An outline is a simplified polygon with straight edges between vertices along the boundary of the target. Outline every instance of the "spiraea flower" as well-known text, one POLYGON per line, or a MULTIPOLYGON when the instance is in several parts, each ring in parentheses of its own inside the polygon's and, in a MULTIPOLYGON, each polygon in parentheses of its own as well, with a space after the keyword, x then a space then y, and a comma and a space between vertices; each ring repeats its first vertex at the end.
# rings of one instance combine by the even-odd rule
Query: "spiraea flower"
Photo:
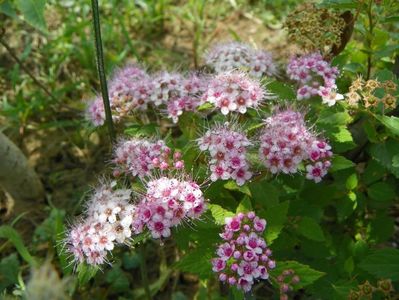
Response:
POLYGON ((227 42, 214 45, 206 54, 205 59, 206 64, 210 66, 218 73, 233 71, 235 70, 246 71, 252 76, 259 78, 263 76, 272 76, 276 74, 276 67, 273 61, 272 56, 269 52, 252 48, 250 45, 238 42, 227 42))
POLYGON ((166 104, 170 101, 175 100, 184 95, 183 87, 183 83, 184 79, 180 74, 176 73, 170 73, 165 71, 155 75, 152 79, 154 84, 154 88, 151 95, 151 99, 156 106, 160 106, 162 104, 166 104))
POLYGON ((100 265, 108 261, 107 256, 108 252, 114 249, 116 244, 128 244, 132 233, 132 223, 135 210, 135 206, 129 202, 131 196, 131 191, 126 189, 113 190, 112 185, 105 184, 98 187, 88 202, 86 214, 85 218, 80 222, 72 226, 67 235, 65 242, 68 250, 72 255, 76 263, 80 263, 85 262, 91 265, 100 265))
POLYGON ((201 151, 206 151, 210 154, 211 158, 209 167, 211 172, 210 178, 212 181, 234 179, 238 185, 242 185, 253 176, 249 169, 249 164, 246 158, 247 149, 251 144, 245 135, 239 129, 235 129, 227 123, 223 125, 217 125, 207 131, 202 137, 197 140, 197 143, 201 151))
POLYGON ((183 180, 174 178, 163 177, 152 180, 147 183, 147 190, 141 201, 137 205, 133 221, 133 227, 136 233, 140 233, 146 229, 150 232, 152 237, 156 239, 168 238, 171 234, 171 228, 180 224, 185 220, 187 221, 199 218, 206 208, 205 200, 202 192, 197 184, 191 180, 183 180))
POLYGON ((128 140, 123 140, 119 142, 114 151, 114 156, 112 160, 116 167, 113 175, 128 174, 142 178, 148 176, 156 169, 160 170, 181 169, 184 167, 184 162, 182 161, 180 152, 176 152, 172 155, 171 149, 165 145, 165 143, 161 140, 153 140, 133 138, 128 140))
POLYGON ((331 146, 325 141, 319 138, 307 128, 303 114, 299 112, 288 109, 276 113, 265 120, 265 126, 261 134, 260 139, 259 157, 271 173, 283 173, 290 174, 297 173, 301 164, 305 164, 307 173, 306 177, 317 182, 321 181, 322 177, 326 175, 327 171, 331 164, 329 159, 332 155, 331 146))
POLYGON ((207 87, 208 81, 207 77, 196 74, 190 74, 187 79, 186 77, 182 82, 181 90, 179 96, 171 99, 167 102, 167 110, 166 112, 168 117, 171 118, 174 123, 177 123, 179 116, 183 114, 183 112, 188 111, 194 112, 198 106, 204 103, 201 97, 207 87))
POLYGON ((234 286, 247 292, 251 290, 253 285, 260 280, 265 280, 269 278, 269 271, 275 268, 276 264, 271 258, 272 253, 262 236, 266 226, 266 220, 257 217, 253 211, 248 213, 241 213, 231 218, 226 218, 226 224, 223 231, 220 235, 224 241, 218 246, 216 253, 217 257, 212 259, 213 271, 219 275, 219 280, 228 284, 234 286))
POLYGON ((150 101, 150 94, 153 90, 152 83, 148 74, 142 69, 136 66, 131 65, 116 71, 109 84, 109 94, 111 107, 115 114, 122 117, 130 113, 135 110, 143 110, 147 109, 147 106, 150 101))
POLYGON ((238 112, 242 114, 246 113, 248 108, 257 109, 266 96, 266 93, 258 81, 250 78, 243 73, 233 72, 228 73, 223 73, 216 76, 210 80, 209 85, 203 96, 203 100, 213 104, 219 109, 221 110, 222 114, 226 115, 230 112, 238 112))
POLYGON ((336 67, 332 67, 328 62, 324 60, 320 53, 315 53, 292 58, 287 67, 287 73, 290 79, 297 81, 298 85, 297 98, 299 100, 307 99, 313 96, 318 96, 322 97, 324 103, 330 106, 334 105, 338 100, 342 100, 343 96, 337 93, 335 81, 339 73, 338 69, 336 67))
POLYGON ((104 124, 105 119, 105 115, 104 106, 101 97, 98 97, 93 100, 89 102, 86 111, 86 117, 95 127, 100 126, 104 124))

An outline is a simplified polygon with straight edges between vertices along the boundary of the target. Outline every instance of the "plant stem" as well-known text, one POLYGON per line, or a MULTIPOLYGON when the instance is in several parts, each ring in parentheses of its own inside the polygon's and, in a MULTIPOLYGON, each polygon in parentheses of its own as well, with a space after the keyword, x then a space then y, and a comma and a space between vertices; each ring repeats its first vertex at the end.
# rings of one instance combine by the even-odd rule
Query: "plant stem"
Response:
POLYGON ((370 79, 372 63, 372 46, 373 32, 374 26, 373 21, 372 10, 373 0, 370 0, 368 5, 368 9, 367 11, 369 27, 368 34, 369 35, 367 39, 368 52, 367 53, 368 57, 367 58, 367 71, 366 80, 368 80, 370 79))
POLYGON ((145 248, 145 244, 143 244, 139 247, 140 249, 140 253, 141 259, 140 264, 140 268, 142 280, 142 282, 144 286, 145 293, 148 300, 151 300, 152 298, 149 286, 148 275, 146 261, 145 248))
POLYGON ((99 15, 98 0, 91 0, 92 5, 93 23, 95 38, 96 57, 98 73, 99 77, 102 96, 104 106, 107 128, 108 126, 108 132, 110 137, 111 143, 115 143, 116 139, 116 136, 113 124, 109 98, 107 85, 105 73, 103 51, 102 44, 100 22, 99 15))

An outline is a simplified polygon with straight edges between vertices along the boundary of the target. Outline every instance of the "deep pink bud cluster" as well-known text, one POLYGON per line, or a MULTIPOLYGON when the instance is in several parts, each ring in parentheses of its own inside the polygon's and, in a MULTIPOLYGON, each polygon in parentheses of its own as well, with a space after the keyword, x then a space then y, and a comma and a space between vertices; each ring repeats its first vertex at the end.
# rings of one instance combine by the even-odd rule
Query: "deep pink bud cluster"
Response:
POLYGON ((222 72, 237 70, 248 71, 250 75, 255 77, 272 76, 276 74, 276 68, 271 55, 269 52, 261 50, 256 50, 247 44, 236 42, 229 42, 215 45, 206 55, 205 58, 206 64, 210 66, 218 73, 224 73, 222 72))
POLYGON ((149 230, 153 238, 165 238, 170 236, 172 227, 179 225, 184 220, 190 220, 199 218, 206 208, 206 204, 202 192, 197 184, 193 181, 188 181, 161 177, 161 178, 149 181, 147 185, 147 193, 137 206, 133 223, 135 229, 135 233, 141 233, 145 228, 149 230))
POLYGON ((113 163, 117 166, 113 174, 117 176, 123 173, 142 178, 151 175, 154 169, 162 170, 183 169, 184 163, 181 159, 181 153, 177 151, 173 153, 170 148, 166 146, 162 140, 153 141, 145 139, 133 138, 129 140, 123 140, 119 142, 114 151, 113 163))
POLYGON ((315 53, 292 58, 287 67, 287 73, 290 79, 297 81, 299 85, 297 92, 297 100, 307 99, 313 96, 319 95, 324 99, 328 98, 330 94, 334 93, 336 86, 335 80, 339 73, 338 68, 332 66, 326 61, 325 61, 320 53, 315 53))
POLYGON ((226 115, 230 112, 235 112, 237 111, 242 114, 246 113, 248 108, 258 108, 265 97, 266 94, 259 81, 250 78, 244 73, 230 72, 220 74, 211 79, 207 88, 202 97, 204 101, 211 103, 221 110, 222 114, 226 115))
POLYGON ((132 234, 131 226, 135 209, 135 206, 129 203, 131 191, 123 189, 113 190, 107 184, 96 190, 89 201, 86 214, 86 218, 81 222, 73 226, 67 235, 65 242, 68 250, 73 256, 75 263, 85 262, 92 265, 100 265, 107 261, 107 255, 109 251, 113 250, 115 244, 127 244, 132 234))
POLYGON ((234 130, 227 124, 216 126, 208 130, 205 135, 197 140, 197 143, 201 151, 208 151, 211 157, 210 164, 211 177, 209 178, 213 181, 220 179, 225 180, 234 179, 238 185, 242 185, 253 176, 249 169, 249 164, 246 159, 247 147, 251 145, 244 133, 234 130))
POLYGON ((199 105, 203 104, 201 96, 206 89, 208 82, 208 78, 204 76, 200 76, 196 74, 191 74, 182 81, 181 89, 176 97, 172 97, 167 103, 167 114, 169 118, 171 118, 174 123, 177 123, 179 117, 183 112, 188 111, 194 112, 199 105))
POLYGON ((305 163, 307 173, 306 177, 319 183, 326 174, 328 169, 331 165, 329 159, 332 155, 330 144, 317 138, 307 127, 303 114, 299 112, 288 109, 287 110, 279 112, 270 117, 265 120, 265 126, 260 137, 259 157, 272 174, 283 172, 287 174, 292 173, 297 173, 301 163, 305 163))
POLYGON ((253 285, 256 281, 268 279, 270 270, 276 267, 275 261, 271 259, 272 252, 267 246, 265 241, 262 237, 266 226, 266 220, 257 217, 253 211, 248 213, 240 213, 236 216, 231 218, 226 218, 226 224, 224 228, 224 232, 220 235, 224 242, 218 246, 216 253, 218 257, 212 259, 213 271, 219 274, 219 280, 228 284, 234 286, 247 292, 251 290, 253 285))

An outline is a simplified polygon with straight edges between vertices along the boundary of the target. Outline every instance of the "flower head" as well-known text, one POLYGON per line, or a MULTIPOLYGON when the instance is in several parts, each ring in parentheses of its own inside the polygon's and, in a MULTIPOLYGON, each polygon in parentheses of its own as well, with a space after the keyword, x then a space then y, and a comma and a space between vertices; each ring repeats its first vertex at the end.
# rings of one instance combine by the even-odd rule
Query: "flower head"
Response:
POLYGON ((268 278, 268 272, 275 267, 275 262, 270 259, 271 252, 262 236, 265 227, 266 221, 258 217, 252 212, 246 214, 242 213, 230 218, 226 218, 226 223, 224 231, 221 235, 225 241, 218 246, 216 253, 217 257, 212 259, 213 271, 219 274, 219 280, 225 281, 229 284, 245 291, 250 291, 254 283, 259 280, 268 278))

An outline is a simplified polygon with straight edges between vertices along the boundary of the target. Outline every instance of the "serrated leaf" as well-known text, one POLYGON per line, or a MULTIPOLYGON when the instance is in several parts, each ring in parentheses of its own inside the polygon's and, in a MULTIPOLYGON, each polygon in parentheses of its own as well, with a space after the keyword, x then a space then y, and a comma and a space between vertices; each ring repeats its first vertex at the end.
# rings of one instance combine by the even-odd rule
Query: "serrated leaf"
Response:
POLYGON ((398 152, 399 146, 399 142, 395 140, 387 140, 386 142, 372 145, 369 151, 372 157, 375 159, 383 166, 391 172, 398 178, 399 178, 399 167, 395 167, 392 163, 394 156, 396 156, 398 152))
POLYGON ((219 225, 224 225, 225 223, 225 218, 227 217, 231 217, 235 215, 234 213, 229 211, 218 205, 214 204, 210 204, 209 206, 209 210, 210 210, 212 215, 215 220, 215 223, 219 225))
POLYGON ((325 239, 324 234, 319 224, 313 219, 309 217, 302 217, 298 224, 298 231, 305 237, 315 241, 324 241, 325 239))
POLYGON ((323 110, 325 111, 322 111, 319 117, 317 122, 323 124, 331 124, 344 125, 349 123, 352 121, 352 117, 346 112, 340 112, 332 113, 328 110, 323 110))
POLYGON ((335 172, 353 167, 356 165, 351 161, 342 156, 338 155, 334 155, 331 162, 332 163, 331 167, 329 171, 331 172, 335 172))
POLYGON ((26 22, 43 32, 47 32, 47 27, 46 22, 44 16, 44 12, 46 0, 16 0, 15 3, 17 7, 23 15, 26 22))
POLYGON ((285 270, 289 269, 293 269, 296 275, 300 276, 300 281, 298 284, 294 285, 294 289, 298 289, 302 288, 311 284, 317 280, 321 277, 325 275, 325 273, 312 269, 310 266, 302 264, 296 261, 276 261, 276 268, 270 273, 274 276, 278 276, 285 270))
POLYGON ((271 207, 277 205, 279 200, 279 192, 277 188, 272 184, 268 182, 262 181, 258 181, 260 182, 253 182, 249 184, 249 188, 253 199, 257 203, 261 205, 265 208, 271 207))
POLYGON ((108 284, 110 284, 110 288, 116 292, 120 292, 129 290, 129 280, 125 273, 123 272, 119 266, 113 266, 113 268, 109 270, 106 274, 105 279, 108 284))
POLYGON ((393 281, 399 280, 399 249, 387 248, 373 251, 372 253, 363 259, 359 265, 360 268, 368 272, 378 278, 383 278, 390 279, 393 281))
POLYGON ((273 81, 267 85, 267 90, 277 96, 278 96, 279 99, 284 100, 292 100, 296 99, 296 94, 291 86, 288 85, 284 83, 277 81, 273 81))
POLYGON ((205 279, 209 277, 212 273, 212 267, 211 262, 212 256, 215 250, 209 247, 205 248, 202 247, 189 252, 174 265, 177 268, 185 272, 197 274, 200 278, 205 279))
POLYGON ((251 200, 248 196, 245 196, 241 202, 239 204, 236 210, 236 213, 243 212, 247 212, 252 211, 252 207, 251 200))
POLYGON ((277 239, 284 226, 287 219, 287 215, 289 206, 289 201, 285 201, 266 210, 266 212, 261 214, 262 217, 266 219, 267 223, 265 234, 265 238, 268 244, 270 244, 276 239, 277 239))
POLYGON ((17 231, 11 227, 7 225, 2 225, 4 226, 0 226, 0 238, 3 238, 9 240, 14 246, 23 259, 27 262, 32 266, 35 266, 36 264, 34 257, 32 257, 28 250, 25 246, 21 237, 17 231))
POLYGON ((385 116, 380 116, 376 115, 375 118, 381 122, 392 134, 399 136, 399 118, 392 116, 391 117, 385 116))
POLYGON ((367 188, 369 189, 367 189, 369 197, 374 200, 383 202, 392 200, 395 196, 395 191, 394 187, 386 182, 378 182, 367 188))

